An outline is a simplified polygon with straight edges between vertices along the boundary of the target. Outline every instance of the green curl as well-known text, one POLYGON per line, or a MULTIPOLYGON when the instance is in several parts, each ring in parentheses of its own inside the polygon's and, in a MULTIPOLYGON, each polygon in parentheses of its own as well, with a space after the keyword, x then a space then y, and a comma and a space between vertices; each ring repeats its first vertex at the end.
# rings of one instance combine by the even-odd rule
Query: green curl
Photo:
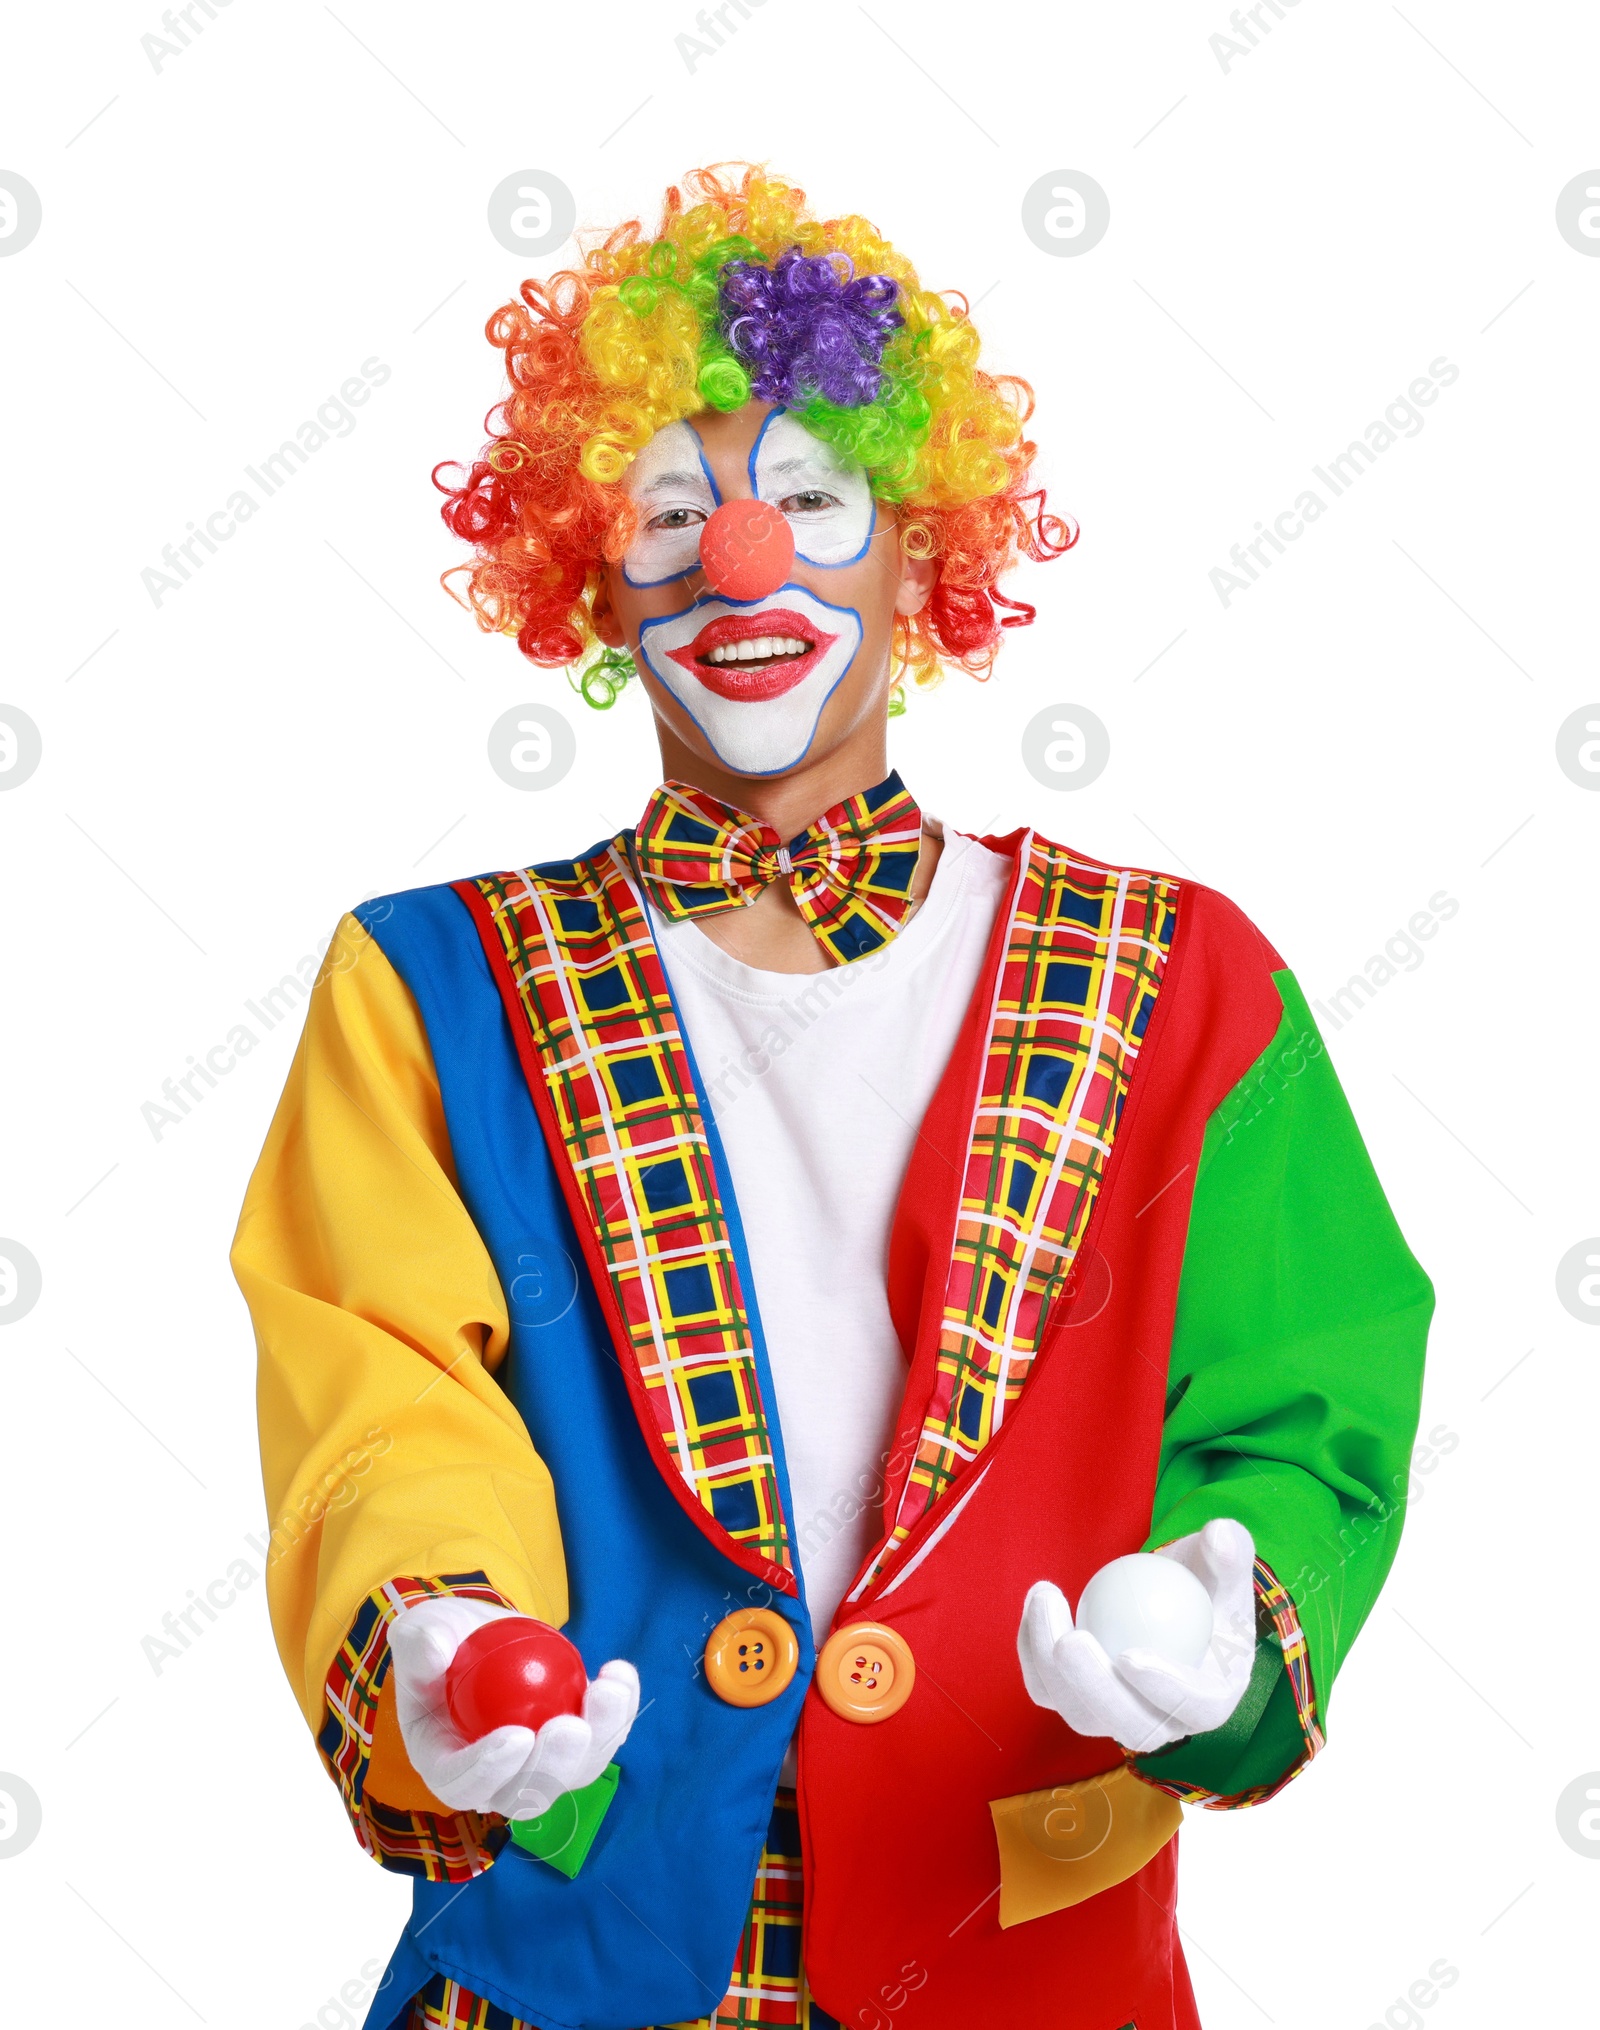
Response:
MULTIPOLYGON (((618 286, 618 298, 627 309, 640 319, 648 318, 654 311, 660 299, 662 285, 657 278, 643 273, 627 276, 618 286)), ((666 286, 676 286, 669 282, 666 286)))
POLYGON ((721 275, 723 268, 733 261, 760 261, 762 257, 754 244, 743 236, 733 235, 715 243, 691 263, 685 290, 702 322, 708 324, 714 322, 720 301, 721 275))
POLYGON ((743 365, 723 346, 706 343, 701 348, 702 358, 697 377, 698 392, 710 407, 723 412, 731 412, 741 408, 750 397, 750 377, 743 365))
POLYGON ((631 652, 603 647, 587 663, 569 672, 569 682, 591 708, 602 711, 611 709, 626 686, 638 673, 631 652))
POLYGON ((884 393, 874 402, 858 408, 844 408, 815 395, 797 414, 805 429, 869 471, 874 497, 893 503, 918 491, 924 480, 923 451, 932 426, 932 409, 921 389, 890 375, 884 393))

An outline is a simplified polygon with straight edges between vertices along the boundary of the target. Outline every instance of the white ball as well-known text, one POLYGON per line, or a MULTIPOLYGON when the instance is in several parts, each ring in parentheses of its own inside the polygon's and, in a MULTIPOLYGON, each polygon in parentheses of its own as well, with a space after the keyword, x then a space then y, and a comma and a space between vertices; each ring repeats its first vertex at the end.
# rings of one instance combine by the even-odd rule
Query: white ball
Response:
POLYGON ((1213 1635, 1213 1610, 1206 1589, 1191 1572, 1171 1558, 1142 1553, 1123 1556, 1108 1563, 1090 1579, 1079 1601, 1075 1626, 1094 1635, 1111 1659, 1132 1648, 1153 1650, 1169 1662, 1193 1667, 1203 1659, 1213 1635))

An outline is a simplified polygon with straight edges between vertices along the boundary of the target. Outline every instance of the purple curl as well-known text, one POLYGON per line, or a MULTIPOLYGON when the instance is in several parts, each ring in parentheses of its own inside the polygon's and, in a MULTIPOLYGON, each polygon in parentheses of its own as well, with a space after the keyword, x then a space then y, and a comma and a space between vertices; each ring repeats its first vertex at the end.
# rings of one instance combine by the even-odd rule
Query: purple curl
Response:
POLYGON ((720 274, 719 322, 730 350, 751 374, 751 395, 776 404, 799 404, 818 394, 842 408, 872 404, 884 391, 887 378, 879 362, 889 337, 904 321, 895 304, 899 285, 888 274, 857 276, 843 255, 807 257, 790 247, 770 267, 743 260, 729 261, 720 274))

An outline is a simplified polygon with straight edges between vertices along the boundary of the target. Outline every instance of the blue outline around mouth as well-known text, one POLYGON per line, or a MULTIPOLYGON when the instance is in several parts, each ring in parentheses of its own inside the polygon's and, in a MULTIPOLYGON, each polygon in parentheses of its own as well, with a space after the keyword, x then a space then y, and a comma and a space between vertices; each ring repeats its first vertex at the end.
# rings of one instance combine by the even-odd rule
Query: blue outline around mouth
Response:
MULTIPOLYGON (((787 774, 809 754, 825 706, 855 662, 864 640, 864 627, 858 609, 832 605, 807 587, 790 582, 759 599, 741 601, 708 592, 676 612, 643 622, 639 632, 639 649, 652 675, 687 714, 718 759, 731 769, 734 765, 722 753, 706 724, 651 658, 647 641, 650 632, 705 607, 756 610, 787 593, 810 601, 827 614, 839 616, 841 637, 846 631, 845 623, 854 628, 855 640, 834 681, 822 695, 803 748, 792 760, 769 770, 735 770, 755 778, 787 774)), ((689 674, 673 664, 674 674, 680 681, 689 674)))

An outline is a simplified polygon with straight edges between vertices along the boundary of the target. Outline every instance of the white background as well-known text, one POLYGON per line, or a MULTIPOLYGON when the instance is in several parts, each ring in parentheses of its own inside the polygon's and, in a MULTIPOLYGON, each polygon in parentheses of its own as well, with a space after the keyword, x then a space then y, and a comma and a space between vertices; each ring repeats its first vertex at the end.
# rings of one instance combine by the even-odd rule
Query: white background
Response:
POLYGON ((1265 1810, 1190 1817, 1181 1912, 1207 2029, 1577 2021, 1600 1868, 1557 1836, 1557 1796, 1600 1762, 1591 1524, 1600 1337, 1557 1302, 1556 1262, 1597 1229, 1593 1055, 1596 796, 1557 768, 1556 729, 1600 694, 1593 650, 1597 261, 1557 235, 1556 193, 1600 160, 1600 20, 1586 7, 1301 0, 1224 71, 1218 6, 968 7, 770 0, 688 68, 689 5, 434 7, 233 0, 157 72, 139 38, 160 28, 152 5, 17 9, 7 23, 0 161, 42 194, 41 234, 0 268, 5 650, 0 695, 42 728, 43 765, 0 801, 9 979, 0 1229, 42 1262, 43 1297, 0 1335, 6 1600, 0 1762, 42 1797, 43 1833, 0 1867, 8 2023, 337 2027, 401 1926, 408 1890, 359 1856, 277 1668, 258 1583, 157 1675, 140 1645, 261 1533, 249 1327, 224 1252, 299 1026, 288 1020, 158 1140, 140 1113, 366 895, 577 849, 635 814, 656 775, 642 696, 601 718, 450 604, 435 580, 459 553, 438 520, 429 467, 476 451, 499 368, 481 325, 527 269, 488 234, 487 192, 525 167, 559 175, 592 225, 655 209, 663 184, 696 162, 754 156, 803 183, 822 212, 858 208, 978 311, 988 362, 1034 381, 1043 478, 1085 530, 1076 553, 1013 584, 1040 609, 986 688, 957 675, 896 725, 893 757, 926 806, 969 829, 1030 822, 1091 852, 1193 874, 1234 896, 1324 999, 1442 888, 1460 911, 1328 1042, 1406 1233, 1439 1289, 1423 1424, 1455 1437, 1414 1500, 1395 1574, 1338 1687, 1327 1755, 1265 1810), (157 607, 139 576, 371 356, 393 377, 219 555, 157 607), (1258 582, 1224 608, 1208 576, 1440 355, 1460 379, 1258 582), (1020 729, 1045 705, 1077 703, 1110 727, 1111 765, 1079 793, 1042 788, 1020 765, 1020 729), (488 725, 532 699, 567 713, 579 759, 558 789, 523 794, 489 770, 488 725), (1022 192, 1054 169, 1087 171, 1110 193, 1111 230, 1090 254, 1056 259, 1022 233, 1022 192), (1395 2005, 1442 1958, 1460 1977, 1423 2011, 1395 2005))

